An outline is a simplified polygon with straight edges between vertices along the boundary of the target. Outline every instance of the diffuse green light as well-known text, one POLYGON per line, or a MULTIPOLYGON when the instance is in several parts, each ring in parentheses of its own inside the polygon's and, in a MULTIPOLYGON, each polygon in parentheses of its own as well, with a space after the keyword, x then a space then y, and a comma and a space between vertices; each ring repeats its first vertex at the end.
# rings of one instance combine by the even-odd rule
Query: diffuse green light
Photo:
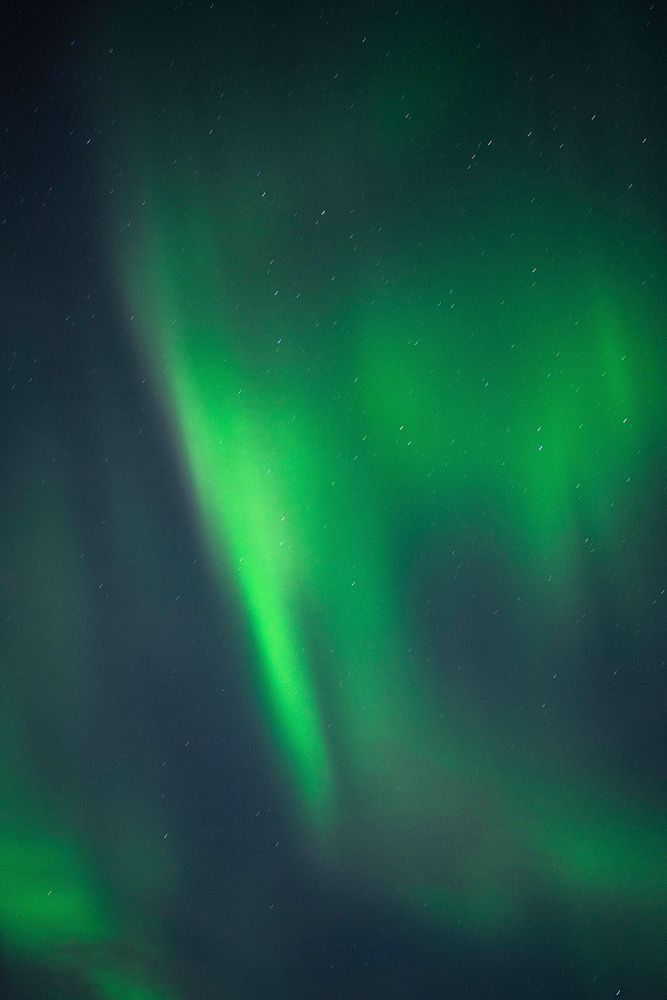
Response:
MULTIPOLYGON (((81 832, 80 794, 82 733, 89 724, 95 675, 89 622, 86 567, 77 540, 76 524, 69 501, 68 481, 57 458, 62 453, 54 436, 43 426, 36 435, 30 416, 25 414, 23 449, 15 457, 16 477, 8 482, 4 498, 11 515, 5 523, 4 550, 16 569, 7 609, 3 709, 0 727, 0 932, 4 954, 18 981, 24 978, 32 985, 35 970, 44 971, 48 983, 68 983, 72 989, 92 991, 103 1000, 175 1000, 173 991, 152 986, 138 948, 131 969, 124 966, 130 935, 97 864, 89 838, 81 832), (48 768, 44 777, 44 750, 48 753, 48 768)), ((125 816, 126 829, 134 824, 125 816)))
MULTIPOLYGON (((647 423, 661 421, 657 375, 645 334, 651 308, 568 263, 563 221, 554 227, 556 267, 545 275, 530 267, 529 236, 516 261, 479 274, 459 264, 451 277, 422 277, 356 298, 331 344, 317 339, 295 304, 292 324, 266 299, 251 320, 228 295, 224 264, 232 252, 219 232, 216 209, 225 199, 211 192, 212 217, 205 211, 207 184, 183 201, 164 179, 145 193, 150 210, 121 256, 128 294, 149 364, 159 376, 217 573, 235 578, 255 645, 259 700, 308 819, 348 869, 410 905, 425 895, 439 921, 491 935, 522 911, 526 883, 574 907, 584 893, 591 913, 600 912, 611 895, 636 919, 659 857, 659 820, 638 806, 634 818, 638 846, 628 866, 627 839, 616 836, 623 804, 605 805, 609 778, 590 769, 581 780, 598 804, 591 822, 566 781, 560 794, 550 794, 554 768, 536 752, 534 794, 524 793, 529 769, 501 746, 468 701, 454 693, 444 706, 435 698, 399 579, 403 568, 395 542, 408 522, 415 534, 436 546, 474 511, 479 511, 511 573, 537 585, 549 580, 549 616, 567 607, 580 559, 582 522, 614 559, 615 498, 631 475, 643 476, 647 463, 640 446, 647 423)), ((530 745, 535 721, 527 720, 516 741, 530 745)), ((581 941, 596 944, 581 922, 581 941)), ((442 672, 454 669, 443 652, 442 672)))

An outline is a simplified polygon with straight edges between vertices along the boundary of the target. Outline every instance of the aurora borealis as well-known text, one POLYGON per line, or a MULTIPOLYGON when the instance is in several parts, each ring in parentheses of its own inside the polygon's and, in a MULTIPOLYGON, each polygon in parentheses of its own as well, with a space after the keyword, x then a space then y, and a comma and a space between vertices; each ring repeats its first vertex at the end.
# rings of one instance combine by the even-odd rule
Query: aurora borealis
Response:
POLYGON ((119 3, 67 8, 35 28, 28 10, 18 13, 6 116, 4 324, 3 710, 0 731, 0 987, 15 1000, 219 1000, 663 997, 667 988, 667 827, 665 811, 665 405, 666 320, 664 35, 652 4, 561 5, 478 3, 338 6, 119 3))

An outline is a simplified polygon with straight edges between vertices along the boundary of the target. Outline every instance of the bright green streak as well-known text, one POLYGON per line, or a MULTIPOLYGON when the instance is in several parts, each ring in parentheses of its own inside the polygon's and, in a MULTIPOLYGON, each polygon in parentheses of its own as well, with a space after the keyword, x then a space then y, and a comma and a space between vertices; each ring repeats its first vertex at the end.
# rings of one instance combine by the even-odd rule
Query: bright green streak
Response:
POLYGON ((314 690, 298 625, 305 569, 302 550, 294 524, 304 513, 294 508, 290 481, 309 476, 307 445, 298 443, 287 467, 283 455, 284 443, 295 417, 288 408, 271 419, 261 412, 266 401, 254 398, 241 370, 219 350, 226 321, 214 284, 202 261, 198 273, 184 280, 183 259, 167 250, 173 235, 166 229, 151 260, 158 283, 157 312, 169 394, 176 413, 176 429, 182 439, 215 564, 222 573, 228 564, 237 582, 251 626, 263 675, 262 695, 280 744, 299 777, 300 791, 312 810, 326 812, 330 804, 331 784, 326 748, 314 690), (197 289, 196 300, 189 300, 190 281, 197 289))

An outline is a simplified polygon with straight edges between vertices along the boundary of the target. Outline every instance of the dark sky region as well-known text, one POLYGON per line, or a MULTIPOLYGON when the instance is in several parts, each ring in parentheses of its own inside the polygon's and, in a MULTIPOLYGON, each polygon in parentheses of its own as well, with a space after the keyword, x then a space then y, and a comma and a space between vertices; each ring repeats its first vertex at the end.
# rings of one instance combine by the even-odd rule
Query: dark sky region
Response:
POLYGON ((655 1000, 667 993, 667 825, 665 821, 666 461, 665 34, 660 5, 648 2, 242 3, 14 4, 2 13, 1 422, 0 996, 13 1000, 655 1000))

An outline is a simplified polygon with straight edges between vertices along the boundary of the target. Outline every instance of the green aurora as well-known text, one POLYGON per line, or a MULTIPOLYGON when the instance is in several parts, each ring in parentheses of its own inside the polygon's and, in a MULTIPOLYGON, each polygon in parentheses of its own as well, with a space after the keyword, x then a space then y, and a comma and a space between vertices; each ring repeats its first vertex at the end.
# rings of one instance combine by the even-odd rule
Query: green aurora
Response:
MULTIPOLYGON (((587 550, 600 552, 606 574, 621 579, 626 563, 621 519, 638 498, 664 436, 661 349, 656 351, 654 289, 630 270, 620 285, 614 231, 582 222, 581 207, 554 183, 549 209, 515 203, 504 208, 502 172, 470 225, 486 220, 485 250, 463 259, 436 233, 431 249, 404 247, 375 275, 373 234, 350 266, 336 223, 322 264, 300 265, 299 280, 280 268, 281 226, 301 214, 301 199, 282 190, 268 207, 261 177, 252 192, 191 167, 211 160, 194 137, 205 132, 193 111, 169 123, 190 153, 184 171, 151 156, 152 116, 144 118, 133 204, 144 205, 118 255, 139 341, 157 383, 180 449, 210 561, 225 588, 235 581, 254 645, 257 698, 321 863, 350 872, 446 927, 465 921, 476 933, 495 934, 525 918, 526 894, 536 890, 561 899, 586 957, 610 945, 603 917, 609 905, 622 908, 636 932, 617 958, 621 969, 642 941, 650 954, 661 940, 665 877, 663 822, 648 804, 587 760, 569 721, 560 720, 565 749, 506 708, 513 730, 509 749, 488 712, 477 712, 455 683, 436 694, 409 582, 431 572, 459 525, 477 517, 490 552, 506 566, 506 586, 530 607, 533 634, 546 635, 576 607, 587 550), (312 306, 326 265, 344 288, 317 311, 312 306), (252 254, 268 258, 263 283, 252 254), (567 775, 576 759, 576 785, 567 775)), ((524 681, 527 690, 546 680, 537 648, 524 681)), ((444 674, 462 668, 446 650, 440 652, 444 674)), ((566 662, 562 675, 576 698, 577 676, 566 662)), ((309 221, 316 230, 327 225, 325 208, 309 221)), ((648 259, 659 256, 643 236, 648 259)), ((560 639, 564 657, 573 647, 560 639)))
MULTIPOLYGON (((594 727, 593 667, 582 652, 600 637, 581 610, 594 586, 642 684, 650 688, 637 635, 647 618, 646 604, 663 600, 651 562, 652 476, 665 457, 663 251, 642 193, 615 215, 587 186, 577 162, 549 147, 550 172, 532 147, 531 108, 512 108, 513 138, 508 140, 507 109, 490 108, 492 88, 514 86, 490 40, 462 58, 475 26, 466 18, 456 40, 432 46, 427 25, 399 43, 401 29, 390 26, 350 71, 349 91, 323 84, 329 61, 300 67, 311 86, 283 121, 260 85, 217 84, 217 69, 230 50, 194 29, 182 39, 180 72, 164 56, 180 30, 174 21, 146 71, 140 59, 150 28, 119 23, 107 34, 132 43, 109 72, 111 101, 127 109, 117 150, 108 144, 102 172, 119 190, 106 215, 115 275, 152 407, 166 418, 221 609, 231 590, 236 594, 251 652, 245 664, 276 780, 293 816, 304 867, 327 885, 345 884, 398 908, 424 931, 481 947, 523 937, 529 950, 535 900, 545 900, 585 996, 614 996, 618 982, 666 986, 667 829, 649 778, 633 763, 624 768, 594 727), (458 170, 450 192, 423 178, 441 148, 445 181, 458 170), (344 108, 359 90, 357 131, 346 137, 344 108), (218 126, 231 89, 239 103, 218 126), (387 69, 386 50, 403 52, 387 69)), ((2 823, 0 929, 9 956, 49 968, 64 995, 116 1000, 175 1000, 165 944, 140 908, 112 896, 78 812, 53 790, 30 793, 30 734, 6 727, 0 775, 8 822, 2 823)), ((67 484, 54 472, 37 510, 23 510, 5 540, 25 569, 25 592, 16 595, 46 627, 11 651, 8 717, 19 718, 26 699, 19 663, 47 663, 66 710, 52 725, 73 734, 63 757, 73 763, 94 694, 87 666, 96 656, 78 533, 67 484), (35 585, 44 551, 58 571, 58 587, 35 585)), ((122 562, 141 544, 155 554, 162 544, 141 485, 141 469, 129 464, 105 486, 122 562)), ((179 882, 178 848, 170 845, 152 862, 138 849, 123 874, 139 892, 179 882)), ((161 820, 143 805, 138 780, 128 790, 132 823, 113 817, 119 859, 131 841, 160 838, 161 820)), ((18 512, 33 462, 28 448, 11 507, 18 512)), ((124 442, 109 430, 106 450, 122 469, 124 442)), ((592 125, 611 149, 616 140, 611 119, 592 125)), ((143 596, 155 578, 149 574, 134 585, 143 596)), ((147 599, 159 621, 163 594, 147 599)))

